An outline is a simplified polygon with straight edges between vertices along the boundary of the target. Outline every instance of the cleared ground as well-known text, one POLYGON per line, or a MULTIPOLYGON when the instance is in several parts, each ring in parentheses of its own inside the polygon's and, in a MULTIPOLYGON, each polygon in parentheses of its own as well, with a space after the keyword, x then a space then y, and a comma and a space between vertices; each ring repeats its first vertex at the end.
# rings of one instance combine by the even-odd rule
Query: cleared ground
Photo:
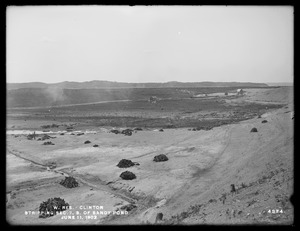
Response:
POLYGON ((59 124, 59 128, 49 128, 52 132, 65 130, 66 126, 73 125, 74 130, 60 136, 61 132, 50 134, 57 138, 49 139, 56 145, 41 145, 45 141, 28 140, 25 135, 7 135, 7 220, 13 224, 138 224, 155 223, 156 213, 163 212, 163 224, 261 224, 291 224, 293 220, 293 207, 289 200, 293 192, 293 121, 291 115, 293 108, 292 88, 276 88, 272 89, 247 89, 247 95, 242 97, 223 97, 215 99, 182 101, 171 100, 152 104, 148 102, 125 102, 116 104, 59 108, 48 110, 44 109, 8 111, 8 130, 18 132, 18 130, 44 130, 40 127, 46 124, 59 124), (52 197, 61 197, 73 207, 66 211, 81 214, 82 219, 62 219, 67 217, 59 215, 44 219, 38 218, 38 214, 26 215, 24 211, 37 211, 40 203, 52 197), (125 128, 131 125, 143 127, 142 131, 133 132, 132 136, 109 133, 112 125, 125 128), (70 189, 65 188, 58 183, 68 175, 75 177, 79 182, 79 187, 70 189), (127 204, 133 204, 137 207, 122 215, 106 215, 103 211, 113 211, 127 204), (129 159, 140 164, 126 169, 116 167, 120 159, 129 159), (132 172, 138 177, 130 181, 122 180, 118 175, 127 170, 132 172), (170 159, 165 162, 154 162, 153 157, 159 154, 165 154, 170 159), (192 131, 187 128, 210 125, 215 128, 209 130, 192 131), (174 128, 169 128, 159 133, 158 128, 163 127, 166 119, 174 128), (95 217, 86 217, 84 213, 89 210, 98 212, 95 217), (94 132, 77 136, 75 130, 94 132), (104 206, 99 210, 86 208, 90 205, 104 206), (235 184, 236 192, 231 192, 231 184, 235 184), (249 132, 255 126, 259 132, 253 133, 249 132), (103 121, 103 117, 116 122, 103 121), (137 117, 142 123, 136 125, 137 117), (56 168, 50 169, 51 164, 55 164, 56 168), (74 115, 69 122, 68 115, 74 115), (122 117, 128 118, 118 123, 122 117), (87 140, 92 142, 88 144, 83 144, 87 140), (161 110, 159 106, 163 106, 165 111, 161 110), (93 147, 96 143, 100 147, 93 147), (153 120, 159 121, 156 125, 153 120))

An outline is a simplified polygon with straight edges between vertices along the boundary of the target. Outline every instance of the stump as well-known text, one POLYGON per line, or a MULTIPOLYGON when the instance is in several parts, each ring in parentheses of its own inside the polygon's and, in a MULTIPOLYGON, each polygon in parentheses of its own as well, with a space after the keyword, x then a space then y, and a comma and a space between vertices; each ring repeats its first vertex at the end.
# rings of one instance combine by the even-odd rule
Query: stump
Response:
POLYGON ((162 221, 163 215, 163 213, 157 213, 156 217, 155 222, 156 223, 160 221, 162 221))
POLYGON ((129 171, 124 171, 126 172, 122 172, 120 176, 122 179, 127 180, 131 180, 136 178, 136 175, 133 173, 129 171))
POLYGON ((41 203, 39 207, 39 211, 40 213, 39 218, 45 218, 56 215, 57 212, 60 212, 66 210, 69 206, 70 205, 63 200, 65 199, 57 198, 49 198, 48 200, 41 203))
POLYGON ((158 162, 167 161, 168 159, 168 157, 166 155, 162 154, 155 156, 153 160, 153 161, 158 162))
POLYGON ((253 127, 255 128, 252 128, 250 132, 258 132, 257 128, 253 127))
POLYGON ((231 184, 231 193, 232 193, 236 192, 235 185, 233 184, 231 184))
POLYGON ((78 183, 75 178, 71 177, 66 177, 65 179, 60 182, 60 184, 67 188, 73 188, 78 187, 78 183))

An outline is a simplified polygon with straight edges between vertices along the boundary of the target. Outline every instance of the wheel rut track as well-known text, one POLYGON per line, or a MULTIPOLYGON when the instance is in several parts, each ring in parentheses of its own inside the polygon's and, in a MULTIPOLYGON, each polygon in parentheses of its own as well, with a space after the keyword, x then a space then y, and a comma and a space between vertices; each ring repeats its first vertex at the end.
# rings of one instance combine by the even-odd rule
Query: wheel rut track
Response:
MULTIPOLYGON (((7 149, 8 152, 16 157, 20 158, 31 163, 32 164, 45 168, 45 171, 53 172, 54 173, 68 177, 70 176, 75 177, 77 181, 81 183, 105 192, 111 193, 111 194, 120 198, 130 203, 134 203, 138 206, 145 206, 145 204, 134 198, 129 196, 130 193, 121 193, 120 191, 111 189, 107 184, 107 183, 102 181, 99 179, 100 184, 95 184, 88 181, 78 174, 73 174, 65 171, 54 169, 50 169, 48 165, 40 163, 24 157, 11 150, 7 149)), ((44 185, 48 185, 50 183, 45 183, 44 185)), ((40 188, 42 185, 39 185, 40 188)), ((22 189, 25 190, 27 189, 22 189)))

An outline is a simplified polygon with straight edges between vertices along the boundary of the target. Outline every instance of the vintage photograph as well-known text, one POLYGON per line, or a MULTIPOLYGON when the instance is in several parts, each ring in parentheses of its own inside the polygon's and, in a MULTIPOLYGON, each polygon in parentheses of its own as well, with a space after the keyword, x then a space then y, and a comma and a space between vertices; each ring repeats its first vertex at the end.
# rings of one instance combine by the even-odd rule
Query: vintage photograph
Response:
POLYGON ((8 225, 100 225, 166 225, 170 226, 215 225, 294 225, 294 218, 294 15, 294 6, 205 6, 53 5, 44 6, 32 5, 6 7, 6 220, 8 225))

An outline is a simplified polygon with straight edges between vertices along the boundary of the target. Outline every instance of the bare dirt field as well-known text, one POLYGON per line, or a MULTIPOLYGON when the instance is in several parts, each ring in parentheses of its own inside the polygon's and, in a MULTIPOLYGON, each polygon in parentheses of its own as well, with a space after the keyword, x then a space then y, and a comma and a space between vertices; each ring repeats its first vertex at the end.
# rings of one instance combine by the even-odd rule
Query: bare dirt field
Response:
POLYGON ((294 99, 292 86, 278 88, 246 89, 246 95, 240 97, 220 94, 206 99, 199 98, 163 99, 154 104, 144 100, 45 108, 7 110, 7 143, 6 164, 7 168, 6 185, 7 190, 6 217, 9 224, 58 224, 62 225, 91 224, 224 224, 292 224, 294 220, 294 208, 290 201, 294 187, 293 162, 294 124, 292 117, 294 99), (64 213, 44 218, 39 218, 39 207, 42 202, 55 197, 63 198, 70 206, 64 213), (80 187, 66 188, 59 183, 67 176, 73 176, 78 182, 80 187), (129 159, 137 164, 127 168, 119 168, 117 165, 121 159, 129 159), (137 178, 130 180, 123 180, 119 175, 125 171, 133 172, 137 178), (135 129, 131 135, 111 133, 112 129, 121 131, 127 128, 135 129), (162 162, 156 162, 152 160, 158 154, 165 154, 169 160, 162 162), (36 131, 36 139, 28 139, 28 135, 36 131), (162 220, 156 221, 157 213, 163 213, 162 220), (48 140, 40 140, 45 134, 49 134, 48 140), (50 140, 54 145, 42 145, 50 140), (250 132, 253 127, 257 128, 257 132, 250 132))

